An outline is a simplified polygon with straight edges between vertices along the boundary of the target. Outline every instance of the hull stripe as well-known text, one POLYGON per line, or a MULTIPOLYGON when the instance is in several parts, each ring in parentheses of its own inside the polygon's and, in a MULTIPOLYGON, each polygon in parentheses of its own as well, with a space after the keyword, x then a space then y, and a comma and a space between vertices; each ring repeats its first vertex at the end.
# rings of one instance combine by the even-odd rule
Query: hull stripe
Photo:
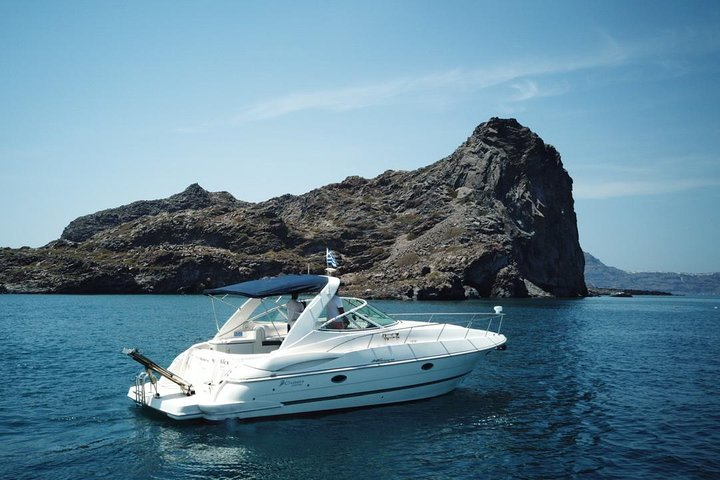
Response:
POLYGON ((281 402, 286 406, 308 403, 342 399, 391 392, 410 389, 418 388, 446 382, 464 377, 470 373, 470 371, 451 377, 424 383, 374 390, 329 396, 281 402))
POLYGON ((485 350, 477 350, 467 351, 450 355, 447 354, 413 358, 373 364, 358 365, 347 367, 340 367, 327 370, 321 370, 292 373, 284 373, 281 369, 280 374, 271 373, 269 376, 258 378, 233 378, 226 380, 227 383, 238 384, 248 384, 258 382, 263 382, 274 381, 280 379, 325 375, 329 373, 342 373, 365 369, 391 366, 415 363, 419 363, 425 361, 435 361, 487 352, 491 351, 490 348, 485 350))

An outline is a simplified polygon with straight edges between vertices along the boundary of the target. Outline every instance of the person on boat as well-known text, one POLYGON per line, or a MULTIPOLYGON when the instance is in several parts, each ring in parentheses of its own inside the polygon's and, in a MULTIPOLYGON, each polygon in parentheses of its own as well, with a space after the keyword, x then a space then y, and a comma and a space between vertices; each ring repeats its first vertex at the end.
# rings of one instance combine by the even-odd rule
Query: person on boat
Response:
POLYGON ((298 293, 292 293, 291 299, 286 303, 288 325, 288 332, 290 330, 304 309, 304 304, 298 300, 298 293))
MULTIPOLYGON (((331 299, 326 308, 328 319, 339 317, 345 313, 343 305, 342 300, 336 293, 331 299)), ((338 318, 334 321, 327 325, 327 328, 334 329, 345 329, 344 318, 342 318, 338 318)))
MULTIPOLYGON (((327 318, 330 319, 339 317, 345 313, 342 300, 338 294, 339 292, 339 288, 330 300, 326 308, 327 318)), ((345 327, 344 318, 336 318, 338 319, 326 325, 326 328, 333 329, 344 329, 345 327)), ((338 271, 334 268, 326 268, 326 271, 329 276, 334 276, 334 272, 338 271)))

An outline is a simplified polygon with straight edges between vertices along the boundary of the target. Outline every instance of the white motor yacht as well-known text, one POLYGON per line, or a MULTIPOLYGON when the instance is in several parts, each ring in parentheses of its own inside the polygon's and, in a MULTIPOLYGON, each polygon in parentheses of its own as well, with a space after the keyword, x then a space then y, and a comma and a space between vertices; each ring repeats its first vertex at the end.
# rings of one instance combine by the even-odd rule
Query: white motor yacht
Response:
POLYGON ((288 275, 241 283, 207 291, 214 301, 227 302, 240 301, 229 318, 212 339, 192 346, 177 356, 165 369, 134 349, 123 351, 146 367, 129 389, 128 396, 138 404, 161 412, 174 419, 242 419, 361 407, 429 398, 450 392, 472 371, 487 351, 505 348, 506 337, 499 333, 503 316, 501 306, 490 314, 470 314, 462 326, 447 322, 419 321, 416 317, 386 315, 362 299, 343 297, 340 315, 328 318, 326 308, 334 299, 341 282, 336 277, 316 275, 288 275), (292 294, 301 295, 304 308, 294 323, 289 323, 287 302, 292 294), (488 322, 486 329, 471 328, 481 318, 488 322))

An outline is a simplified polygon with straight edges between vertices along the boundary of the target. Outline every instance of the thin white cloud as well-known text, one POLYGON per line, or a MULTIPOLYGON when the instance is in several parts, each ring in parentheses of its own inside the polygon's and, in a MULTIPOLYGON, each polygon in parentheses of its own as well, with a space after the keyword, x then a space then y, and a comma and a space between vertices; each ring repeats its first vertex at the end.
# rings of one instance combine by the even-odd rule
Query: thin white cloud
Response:
POLYGON ((507 100, 517 102, 524 101, 534 97, 554 95, 563 92, 564 88, 540 90, 537 83, 527 77, 566 73, 585 69, 605 67, 617 64, 622 58, 616 50, 607 53, 580 59, 560 59, 552 61, 530 61, 491 68, 467 70, 461 69, 433 73, 413 78, 400 78, 371 84, 305 92, 298 92, 259 102, 244 109, 231 121, 236 124, 265 120, 307 110, 345 111, 387 104, 405 96, 438 93, 449 95, 461 95, 516 81, 510 86, 518 92, 507 100))
MULTIPOLYGON (((542 96, 559 95, 569 90, 568 84, 561 83, 549 88, 540 84, 538 78, 587 70, 617 67, 641 59, 657 58, 658 52, 667 51, 667 42, 674 42, 673 51, 677 52, 677 37, 655 39, 651 42, 624 45, 605 33, 599 32, 604 44, 599 50, 586 52, 580 55, 540 59, 526 59, 492 67, 469 69, 455 69, 413 77, 395 78, 383 81, 310 91, 294 92, 260 101, 240 109, 234 117, 177 129, 182 132, 196 132, 222 126, 233 126, 266 120, 304 111, 316 111, 341 112, 390 104, 404 98, 412 96, 415 101, 423 101, 427 98, 441 96, 452 99, 501 85, 508 85, 514 94, 496 100, 498 104, 519 103, 542 96)), ((688 39, 680 50, 686 52, 692 42, 688 39)), ((508 108, 515 110, 521 108, 516 105, 508 108)))
POLYGON ((573 186, 573 195, 575 199, 604 199, 621 197, 654 195, 674 193, 702 188, 713 187, 720 187, 720 180, 712 179, 678 179, 676 180, 655 180, 647 181, 643 180, 635 181, 612 181, 600 183, 589 184, 578 182, 573 186))
POLYGON ((695 178, 706 175, 708 171, 712 171, 712 176, 720 178, 720 158, 713 152, 668 153, 662 145, 642 143, 637 145, 615 147, 612 152, 604 151, 585 155, 585 162, 573 166, 572 171, 587 176, 627 174, 632 175, 636 178, 640 176, 656 176, 661 173, 668 177, 668 172, 685 173, 686 177, 695 178))
POLYGON ((524 102, 536 98, 555 96, 560 95, 570 90, 566 83, 560 83, 550 87, 545 85, 541 86, 537 81, 529 79, 524 79, 510 85, 513 90, 517 93, 506 100, 511 102, 524 102))
POLYGON ((397 78, 379 82, 312 91, 296 92, 261 101, 240 110, 238 114, 229 120, 212 122, 179 128, 179 132, 192 133, 220 126, 226 126, 266 120, 302 111, 317 110, 340 112, 388 104, 408 96, 423 98, 431 95, 460 96, 512 82, 517 93, 505 100, 512 102, 520 102, 538 96, 547 96, 562 93, 566 87, 540 90, 530 77, 567 73, 580 70, 613 66, 623 62, 626 55, 619 49, 614 47, 592 55, 541 60, 521 61, 493 67, 473 69, 455 69, 413 77, 397 78))
MULTIPOLYGON (((437 83, 437 79, 430 77, 413 80, 395 80, 384 83, 318 91, 293 93, 258 103, 245 109, 233 119, 234 124, 262 120, 277 117, 304 110, 315 110, 344 111, 367 107, 383 103, 388 99, 419 89, 419 85, 437 83)), ((445 77, 452 77, 452 72, 448 72, 445 77)))
POLYGON ((513 101, 518 102, 526 101, 535 97, 539 96, 539 88, 537 82, 527 79, 523 80, 525 81, 515 83, 510 86, 518 93, 509 100, 513 101))

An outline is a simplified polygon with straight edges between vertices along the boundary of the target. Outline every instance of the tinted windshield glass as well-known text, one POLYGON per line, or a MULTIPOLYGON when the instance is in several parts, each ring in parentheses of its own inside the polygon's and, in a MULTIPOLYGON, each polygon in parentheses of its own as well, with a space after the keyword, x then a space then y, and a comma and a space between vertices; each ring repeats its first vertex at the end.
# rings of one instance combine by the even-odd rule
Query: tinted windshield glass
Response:
POLYGON ((357 314, 376 325, 381 326, 387 326, 396 323, 396 320, 390 317, 376 308, 366 304, 357 310, 353 309, 365 303, 357 300, 356 299, 344 298, 344 302, 350 307, 345 310, 353 310, 356 315, 357 314))

